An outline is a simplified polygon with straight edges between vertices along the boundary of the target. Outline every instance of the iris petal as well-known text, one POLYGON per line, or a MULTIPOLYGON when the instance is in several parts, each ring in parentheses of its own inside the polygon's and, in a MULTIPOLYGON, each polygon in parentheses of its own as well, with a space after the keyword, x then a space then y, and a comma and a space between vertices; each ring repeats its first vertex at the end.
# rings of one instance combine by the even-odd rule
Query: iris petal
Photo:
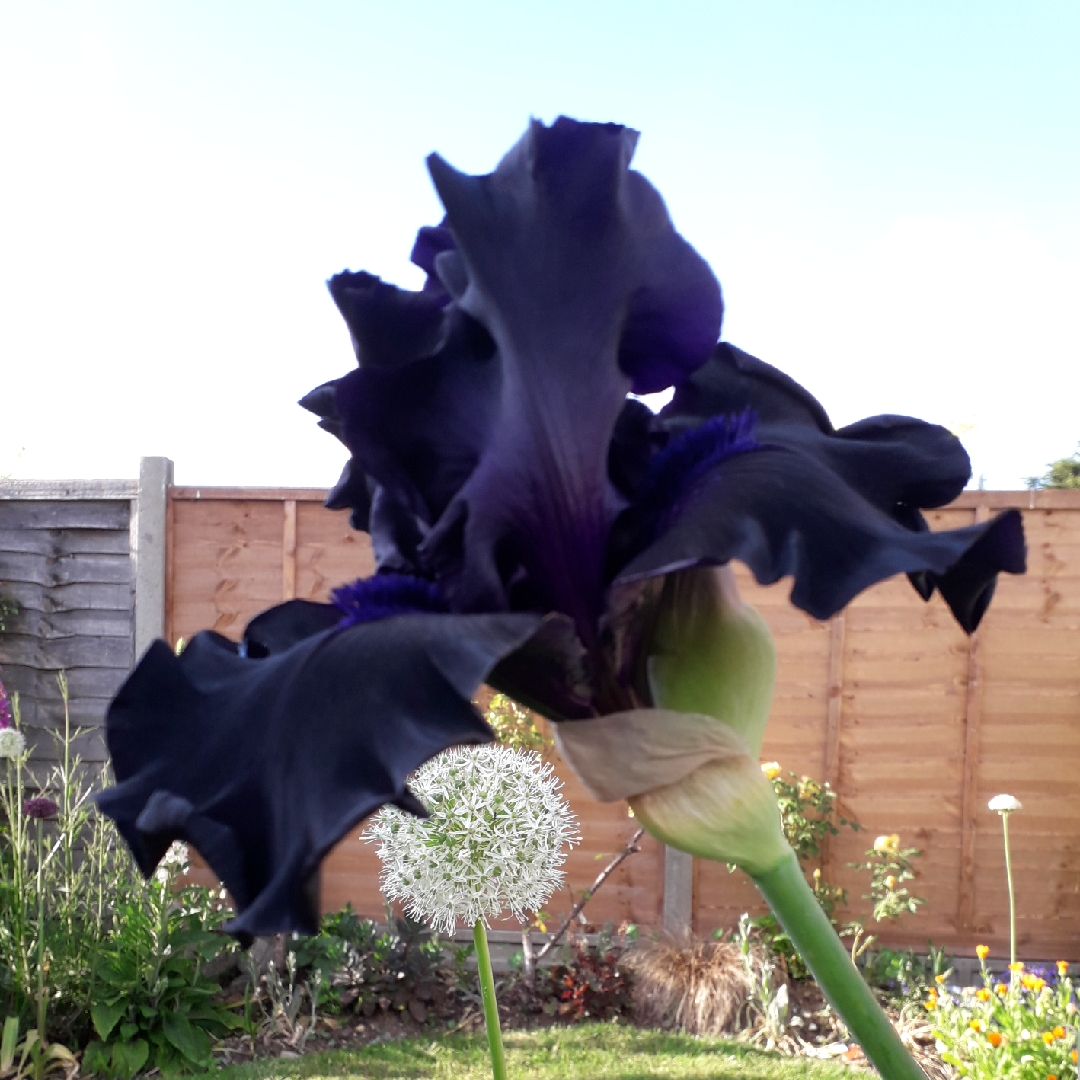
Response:
POLYGON ((498 660, 528 639, 540 620, 528 615, 475 616, 409 615, 310 634, 312 609, 277 609, 263 620, 260 636, 271 643, 263 660, 239 656, 236 645, 211 631, 197 634, 179 657, 160 640, 149 649, 109 708, 106 733, 118 784, 99 796, 99 806, 115 820, 144 873, 149 874, 174 838, 193 843, 231 892, 240 912, 228 929, 239 936, 317 930, 318 908, 311 884, 321 858, 359 820, 389 801, 418 810, 405 785, 408 774, 430 757, 455 744, 487 742, 492 734, 470 703, 472 694, 498 660))
POLYGON ((660 197, 629 165, 637 134, 616 125, 579 124, 562 118, 548 129, 536 122, 490 176, 460 174, 436 156, 428 163, 460 255, 455 292, 461 307, 486 327, 495 341, 503 381, 499 412, 487 448, 456 500, 424 545, 454 606, 468 611, 526 605, 559 610, 572 617, 587 645, 603 604, 603 554, 606 534, 622 502, 607 476, 609 445, 628 390, 666 385, 704 362, 718 332, 722 310, 719 288, 707 267, 673 229, 660 197))
MULTIPOLYGON (((660 574, 697 565, 721 564, 736 558, 748 565, 760 583, 769 584, 784 576, 793 576, 792 602, 819 619, 828 618, 868 587, 895 574, 927 570, 942 576, 974 557, 981 573, 1024 572, 1024 544, 1018 512, 1010 511, 991 522, 947 532, 916 532, 906 529, 864 497, 815 455, 779 446, 765 446, 754 452, 727 458, 697 482, 670 515, 667 530, 621 569, 619 581, 660 574)), ((982 610, 972 607, 965 629, 972 630, 982 610)))

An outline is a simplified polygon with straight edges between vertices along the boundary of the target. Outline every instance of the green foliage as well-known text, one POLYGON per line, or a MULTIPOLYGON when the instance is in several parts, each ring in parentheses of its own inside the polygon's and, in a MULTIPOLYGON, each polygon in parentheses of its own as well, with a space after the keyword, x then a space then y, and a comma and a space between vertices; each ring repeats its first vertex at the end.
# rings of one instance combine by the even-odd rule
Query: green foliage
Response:
POLYGON ((854 869, 869 872, 871 876, 869 892, 862 897, 873 901, 873 917, 875 921, 895 920, 904 914, 916 914, 920 906, 926 903, 925 899, 912 896, 903 883, 914 879, 915 875, 911 860, 921 856, 921 850, 914 848, 900 849, 898 835, 879 838, 875 846, 867 851, 865 862, 848 864, 854 869))
MULTIPOLYGON (((64 1044, 47 1042, 53 1036, 72 1047, 88 1042, 80 1071, 127 1078, 147 1066, 174 1073, 208 1066, 211 1037, 223 1034, 238 1022, 228 1010, 213 1000, 220 987, 202 971, 207 961, 236 946, 217 930, 226 917, 221 897, 202 887, 178 888, 179 861, 161 867, 150 882, 143 881, 109 821, 96 813, 91 797, 95 778, 104 783, 108 777, 85 768, 72 746, 83 731, 71 728, 66 678, 59 679, 65 722, 55 736, 58 764, 47 770, 25 753, 0 762, 0 955, 0 1009, 8 1015, 0 1055, 5 1061, 20 1027, 28 1030, 22 1045, 37 1077, 71 1055, 64 1044), (39 793, 54 799, 58 807, 55 820, 43 822, 26 817, 24 798, 39 793)), ((20 727, 18 700, 13 695, 13 721, 20 727)))
POLYGON ((923 959, 912 950, 898 951, 885 948, 865 952, 863 971, 864 977, 870 985, 886 992, 889 997, 900 1002, 909 1001, 937 983, 943 982, 952 968, 953 958, 942 948, 936 948, 928 941, 928 955, 923 959))
POLYGON ((803 865, 821 855, 821 845, 826 837, 838 835, 841 827, 849 827, 856 832, 860 829, 859 824, 838 814, 836 806, 836 794, 828 783, 819 783, 806 775, 799 778, 790 772, 784 777, 776 767, 769 767, 768 771, 780 808, 784 835, 803 865))
POLYGON ((1059 459, 1049 464, 1047 472, 1040 477, 1029 477, 1026 482, 1028 487, 1032 489, 1080 489, 1080 448, 1070 457, 1059 459))
POLYGON ((981 961, 983 987, 977 990, 969 987, 956 994, 943 987, 929 991, 925 1006, 936 1037, 945 1047, 942 1058, 965 1076, 980 1080, 995 1078, 1063 1077, 1076 1075, 1075 1052, 1077 1034, 1072 982, 1064 973, 1063 963, 1055 986, 1040 977, 1023 972, 1021 963, 1011 975, 1010 984, 995 982, 985 963, 981 961))
POLYGON ((84 1070, 127 1080, 148 1065, 168 1074, 210 1068, 211 1037, 222 1037, 242 1022, 216 999, 221 987, 204 973, 204 966, 235 945, 219 930, 227 915, 220 898, 199 886, 178 887, 177 876, 183 867, 179 861, 161 867, 151 880, 132 892, 113 909, 114 932, 102 943, 94 968, 91 1017, 97 1038, 85 1049, 84 1070))
POLYGON ((320 1011, 332 1013, 353 1012, 369 1017, 380 1011, 408 1012, 421 1021, 432 1006, 441 1011, 462 980, 466 956, 473 950, 471 945, 455 950, 451 966, 446 963, 445 942, 416 920, 398 919, 392 928, 382 927, 368 919, 358 917, 348 905, 343 911, 324 917, 318 935, 295 942, 296 970, 316 997, 320 1011))
POLYGON ((497 740, 500 744, 515 749, 542 753, 552 745, 552 740, 538 723, 533 714, 512 699, 502 694, 495 694, 486 711, 486 719, 495 732, 497 740))

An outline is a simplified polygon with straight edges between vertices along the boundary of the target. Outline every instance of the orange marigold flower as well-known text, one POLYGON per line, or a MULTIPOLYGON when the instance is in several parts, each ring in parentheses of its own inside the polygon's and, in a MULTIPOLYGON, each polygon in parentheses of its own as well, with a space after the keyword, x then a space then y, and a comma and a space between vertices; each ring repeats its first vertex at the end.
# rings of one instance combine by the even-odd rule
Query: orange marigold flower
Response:
POLYGON ((1024 971, 1024 962, 1013 962, 1008 965, 1009 971, 1016 973, 1024 971))
POLYGON ((1024 988, 1031 990, 1036 989, 1036 985, 1039 980, 1035 976, 1025 973, 1021 975, 1021 983, 1024 988))
POLYGON ((995 991, 998 995, 1003 997, 1007 994, 1008 988, 1006 984, 1002 983, 999 983, 994 986, 995 991))
POLYGON ((1074 1048, 1070 1053, 1071 1060, 1074 1064, 1078 1064, 1078 1051, 1074 1048))
POLYGON ((981 944, 976 946, 976 951, 977 957, 981 960, 985 960, 989 954, 989 947, 983 944, 981 944))
POLYGON ((1047 1076, 1046 1080, 1058 1080, 1058 1078, 1056 1074, 1047 1074, 1047 1076))
POLYGON ((1053 1030, 1054 1037, 1058 1040, 1064 1040, 1067 1034, 1065 1028, 1061 1025, 1057 1025, 1053 1030))
POLYGON ((984 1002, 989 1001, 991 997, 990 991, 985 988, 980 988, 976 993, 977 999, 984 1002))
POLYGON ((924 1007, 928 1011, 932 1011, 936 1009, 937 1005, 936 999, 931 999, 926 1002, 924 1007))
POLYGON ((1046 985, 1045 979, 1040 978, 1032 979, 1031 989, 1036 992, 1040 992, 1046 985))
POLYGON ((942 985, 945 983, 946 977, 944 974, 937 974, 935 977, 935 981, 938 985, 942 985))
POLYGON ((1040 1034, 1045 1045, 1049 1046, 1052 1045, 1055 1040, 1055 1036, 1053 1031, 1046 1031, 1040 1034))
POLYGON ((1063 978, 1067 976, 1069 965, 1068 961, 1062 960, 1058 960, 1056 964, 1059 976, 1063 978))
POLYGON ((991 1046, 995 1048, 1000 1047, 1002 1041, 1002 1037, 1000 1033, 996 1031, 989 1031, 987 1034, 987 1039, 991 1046))
POLYGON ((972 1020, 969 1024, 970 1029, 976 1032, 982 1031, 983 1026, 982 1022, 979 1020, 972 1020))

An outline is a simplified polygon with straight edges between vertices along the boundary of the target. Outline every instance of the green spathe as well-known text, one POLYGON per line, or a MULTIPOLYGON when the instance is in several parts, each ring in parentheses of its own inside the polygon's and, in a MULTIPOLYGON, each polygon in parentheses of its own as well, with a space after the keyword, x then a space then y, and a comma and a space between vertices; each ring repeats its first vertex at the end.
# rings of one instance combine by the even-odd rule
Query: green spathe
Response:
POLYGON ((776 670, 776 655, 770 631, 758 612, 739 598, 733 569, 729 566, 686 570, 666 576, 648 649, 647 674, 654 705, 682 712, 703 714, 724 722, 741 735, 753 756, 759 756, 771 704, 776 670))
POLYGON ((603 802, 626 798, 648 832, 669 845, 705 858, 735 863, 754 873, 773 868, 791 850, 783 835, 776 795, 742 736, 728 724, 713 717, 664 708, 635 710, 556 726, 556 741, 561 753, 594 797, 603 802))

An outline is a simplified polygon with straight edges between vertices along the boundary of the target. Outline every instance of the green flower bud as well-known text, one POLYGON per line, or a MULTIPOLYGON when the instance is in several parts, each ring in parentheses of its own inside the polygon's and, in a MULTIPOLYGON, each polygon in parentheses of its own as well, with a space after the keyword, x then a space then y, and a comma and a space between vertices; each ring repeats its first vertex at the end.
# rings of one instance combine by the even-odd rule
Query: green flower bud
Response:
POLYGON ((758 612, 739 598, 733 568, 727 566, 679 571, 666 577, 648 647, 647 672, 653 703, 660 708, 707 715, 726 723, 743 737, 753 757, 759 756, 772 698, 776 667, 776 655, 770 631, 758 612))
POLYGON ((643 827, 662 842, 695 855, 738 865, 755 875, 775 867, 791 850, 783 835, 775 792, 743 738, 729 725, 710 716, 667 709, 642 709, 556 725, 555 739, 560 752, 594 797, 603 802, 626 798, 643 827))

